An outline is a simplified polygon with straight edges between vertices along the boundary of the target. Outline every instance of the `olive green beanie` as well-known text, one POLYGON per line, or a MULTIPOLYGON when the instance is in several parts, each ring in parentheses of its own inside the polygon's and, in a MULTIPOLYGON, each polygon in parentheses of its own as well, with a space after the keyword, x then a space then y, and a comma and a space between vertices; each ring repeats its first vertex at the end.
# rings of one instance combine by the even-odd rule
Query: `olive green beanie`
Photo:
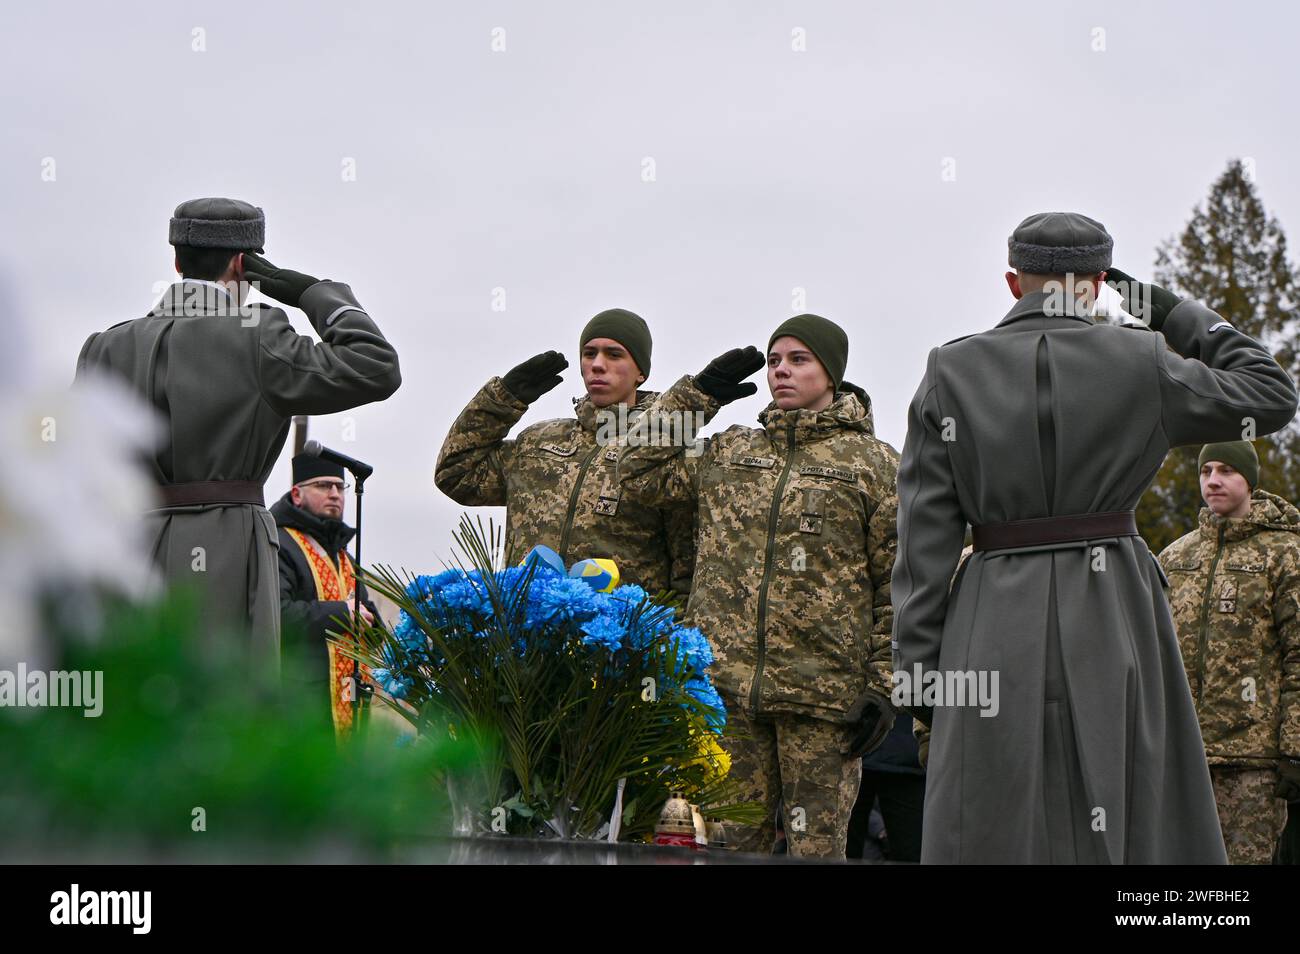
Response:
POLYGON ((613 308, 595 315, 585 326, 580 337, 580 351, 591 340, 597 338, 609 338, 618 342, 628 351, 643 376, 649 377, 651 364, 652 338, 646 322, 639 316, 625 309, 613 308))
POLYGON ((1209 461, 1219 461, 1230 465, 1244 477, 1253 490, 1258 484, 1259 476, 1259 461, 1257 453, 1251 442, 1243 440, 1237 441, 1205 444, 1198 455, 1198 471, 1209 461))
POLYGON ((778 327, 769 340, 767 348, 769 354, 775 341, 784 336, 792 336, 803 342, 814 354, 825 368, 837 392, 842 384, 847 364, 848 338, 844 330, 834 322, 814 314, 802 314, 786 320, 778 327))

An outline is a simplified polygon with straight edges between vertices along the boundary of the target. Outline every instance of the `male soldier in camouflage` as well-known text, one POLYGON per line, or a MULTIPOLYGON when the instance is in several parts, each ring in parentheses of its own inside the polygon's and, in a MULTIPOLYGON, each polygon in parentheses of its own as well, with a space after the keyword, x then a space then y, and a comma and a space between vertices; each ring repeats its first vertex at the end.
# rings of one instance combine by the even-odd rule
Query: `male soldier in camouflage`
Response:
POLYGON ((736 349, 714 360, 698 375, 685 377, 664 394, 620 445, 620 477, 626 494, 649 504, 689 503, 697 507, 699 561, 685 619, 709 636, 718 657, 711 672, 731 720, 724 742, 734 759, 730 777, 744 785, 743 797, 766 805, 768 819, 758 828, 729 827, 730 842, 742 850, 768 852, 774 847, 775 809, 780 800, 791 855, 845 858, 848 821, 861 778, 861 755, 879 745, 895 719, 889 703, 890 577, 894 560, 897 453, 874 435, 870 399, 863 390, 843 381, 849 341, 841 328, 818 315, 800 315, 782 324, 769 340, 766 366, 773 401, 759 416, 762 429, 735 426, 688 450, 656 438, 677 429, 676 418, 710 419, 722 405, 757 391, 741 381, 766 363, 757 348, 736 349))
POLYGON ((588 395, 576 403, 576 418, 548 420, 528 427, 513 441, 506 436, 532 403, 559 384, 568 361, 556 351, 539 354, 500 377, 491 378, 459 415, 445 440, 436 465, 436 486, 462 506, 507 506, 507 551, 510 562, 517 562, 537 543, 554 548, 566 564, 582 558, 610 558, 617 564, 622 582, 638 584, 652 594, 674 591, 683 598, 689 593, 694 559, 693 513, 685 508, 645 506, 622 498, 616 477, 616 438, 658 394, 636 389, 649 375, 652 341, 646 322, 628 310, 611 309, 594 316, 580 335, 581 370, 588 395))
POLYGON ((1199 454, 1200 486, 1207 507, 1200 510, 1199 527, 1168 546, 1159 556, 1170 582, 1169 595, 1185 667, 1195 700, 1229 862, 1235 864, 1268 864, 1286 820, 1286 801, 1300 799, 1300 570, 1300 511, 1289 502, 1258 487, 1259 465, 1254 447, 1248 440, 1205 445, 1199 454))

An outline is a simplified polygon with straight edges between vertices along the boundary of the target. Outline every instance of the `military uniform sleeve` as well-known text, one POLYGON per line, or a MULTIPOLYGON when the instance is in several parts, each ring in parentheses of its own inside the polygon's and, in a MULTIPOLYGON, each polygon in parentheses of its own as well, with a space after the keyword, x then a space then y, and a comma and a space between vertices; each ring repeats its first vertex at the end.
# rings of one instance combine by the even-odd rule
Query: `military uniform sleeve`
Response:
POLYGON ((713 443, 703 439, 688 450, 685 441, 675 442, 663 439, 664 435, 680 434, 687 430, 679 422, 685 421, 706 423, 714 417, 722 405, 695 386, 693 376, 687 375, 662 394, 636 420, 619 442, 618 474, 622 491, 638 502, 650 506, 685 506, 693 509, 698 499, 700 474, 710 459, 713 443))
POLYGON ((1155 558, 1159 571, 1163 593, 1168 603, 1170 592, 1170 583, 1167 574, 1164 569, 1168 559, 1174 555, 1176 547, 1179 541, 1175 541, 1167 546, 1155 558))
POLYGON ((891 585, 897 546, 897 496, 892 494, 877 505, 869 520, 867 542, 868 569, 873 586, 873 622, 869 642, 870 648, 869 667, 882 688, 891 686, 893 608, 891 596, 891 585))
MULTIPOLYGON (((898 483, 898 552, 891 579, 894 611, 893 670, 911 672, 918 664, 923 672, 937 668, 951 582, 962 550, 966 523, 959 504, 947 449, 941 437, 943 416, 938 405, 936 366, 940 349, 932 349, 927 364, 927 372, 909 407, 907 433, 901 460, 898 483)), ((931 717, 928 713, 917 713, 925 722, 931 717)))
POLYGON ((1163 428, 1171 446, 1242 439, 1248 426, 1260 436, 1282 429, 1295 415, 1297 396, 1293 381, 1262 344, 1238 331, 1202 303, 1186 299, 1171 311, 1162 328, 1164 339, 1176 354, 1157 344, 1163 428))
POLYGON ((1285 551, 1273 603, 1273 621, 1279 642, 1281 655, 1281 681, 1279 701, 1280 721, 1278 747, 1281 754, 1293 758, 1300 757, 1300 547, 1292 546, 1285 551))
POLYGON ((312 285, 302 295, 300 305, 322 340, 295 333, 282 308, 260 308, 257 318, 260 335, 259 378, 262 397, 278 413, 286 417, 296 414, 329 414, 387 398, 398 389, 401 381, 397 353, 359 304, 348 285, 325 280, 312 285))
POLYGON ((493 377, 475 396, 456 419, 442 445, 435 469, 435 484, 448 497, 464 506, 504 506, 508 503, 506 475, 514 452, 515 442, 505 439, 510 430, 526 413, 528 405, 513 396, 505 387, 501 377, 493 377))

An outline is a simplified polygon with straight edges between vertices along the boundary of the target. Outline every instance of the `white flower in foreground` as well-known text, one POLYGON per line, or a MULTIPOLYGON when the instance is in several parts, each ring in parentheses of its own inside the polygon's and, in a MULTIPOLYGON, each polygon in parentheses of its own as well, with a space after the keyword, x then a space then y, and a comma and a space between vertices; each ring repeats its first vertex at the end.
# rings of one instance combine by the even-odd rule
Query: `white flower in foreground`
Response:
POLYGON ((161 433, 155 414, 133 393, 116 381, 101 378, 82 381, 74 387, 45 387, 21 383, 0 389, 0 452, 6 465, 0 488, 0 638, 0 669, 20 660, 36 662, 51 649, 40 642, 39 596, 46 592, 56 601, 100 588, 140 599, 157 593, 159 581, 145 543, 142 513, 157 505, 154 485, 145 466, 161 433))

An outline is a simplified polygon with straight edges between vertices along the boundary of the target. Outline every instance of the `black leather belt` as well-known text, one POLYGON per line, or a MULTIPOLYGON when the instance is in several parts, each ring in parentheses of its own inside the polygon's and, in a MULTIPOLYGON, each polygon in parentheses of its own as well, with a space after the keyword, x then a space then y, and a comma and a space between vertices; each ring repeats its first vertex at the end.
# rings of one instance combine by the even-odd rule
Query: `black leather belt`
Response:
POLYGON ((1118 536, 1134 536, 1138 534, 1134 510, 1034 518, 972 527, 973 547, 975 551, 995 550, 1076 542, 1118 536))
POLYGON ((176 483, 160 486, 159 491, 164 507, 174 507, 228 504, 249 504, 265 507, 263 487, 259 482, 232 480, 228 481, 199 481, 176 483))

